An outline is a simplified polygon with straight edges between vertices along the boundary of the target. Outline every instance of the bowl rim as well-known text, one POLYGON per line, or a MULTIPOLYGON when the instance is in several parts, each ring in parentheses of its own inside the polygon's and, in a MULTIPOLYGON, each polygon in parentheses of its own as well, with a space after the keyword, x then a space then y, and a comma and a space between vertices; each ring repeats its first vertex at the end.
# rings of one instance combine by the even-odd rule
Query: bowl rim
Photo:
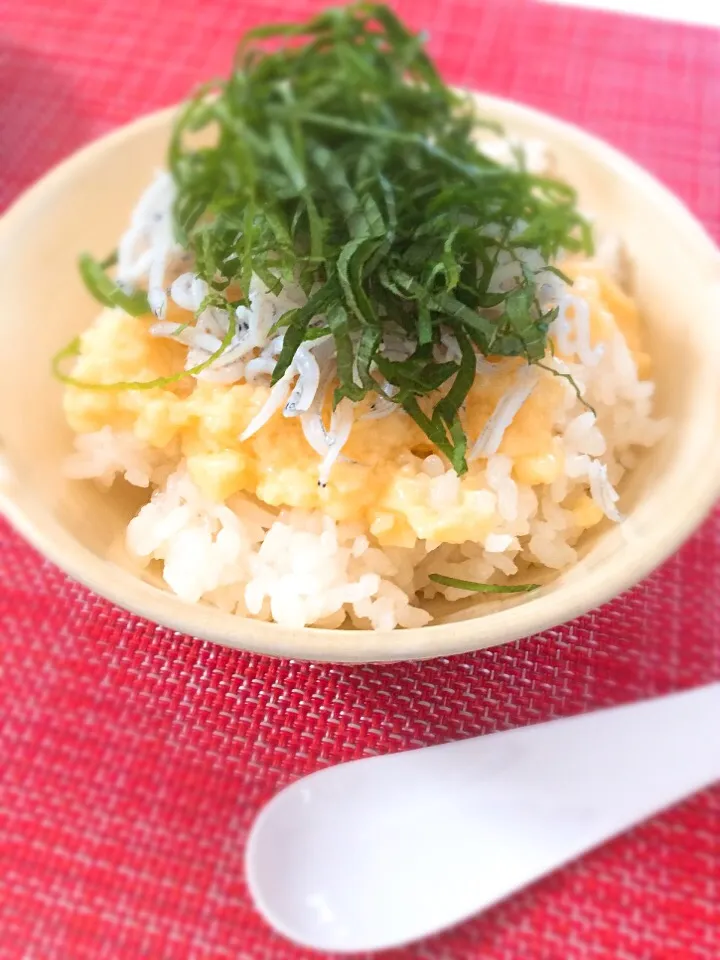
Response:
MULTIPOLYGON (((129 598, 107 572, 107 562, 75 541, 76 549, 69 549, 36 525, 20 503, 0 483, 0 511, 32 545, 73 578, 129 612, 185 634, 244 651, 299 660, 342 663, 417 660, 460 654, 530 636, 568 621, 599 606, 638 583, 669 556, 701 523, 720 494, 720 457, 716 457, 697 479, 689 508, 668 518, 662 529, 653 529, 646 551, 633 554, 634 562, 620 563, 589 571, 583 581, 564 584, 561 593, 539 594, 518 605, 497 609, 475 618, 392 631, 343 630, 309 627, 295 629, 223 612, 200 603, 192 606, 137 579, 144 588, 129 598)), ((681 200, 649 172, 609 143, 569 122, 522 103, 469 89, 480 110, 487 109, 510 124, 527 122, 544 128, 589 154, 628 183, 652 194, 687 242, 715 261, 720 290, 720 251, 709 233, 681 200)), ((148 131, 167 126, 181 105, 175 105, 145 115, 102 136, 67 157, 22 193, 0 217, 0 247, 9 242, 32 208, 92 164, 95 158, 148 131)))

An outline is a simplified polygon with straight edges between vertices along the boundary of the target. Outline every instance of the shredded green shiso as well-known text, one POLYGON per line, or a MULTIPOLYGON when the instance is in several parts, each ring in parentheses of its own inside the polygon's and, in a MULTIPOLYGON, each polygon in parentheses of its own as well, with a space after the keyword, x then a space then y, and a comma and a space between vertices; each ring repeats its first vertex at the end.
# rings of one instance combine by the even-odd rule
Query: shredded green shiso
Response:
MULTIPOLYGON (((301 343, 324 332, 333 336, 337 360, 336 404, 343 396, 357 402, 372 393, 388 396, 409 414, 460 475, 466 470, 467 438, 459 415, 476 375, 476 355, 517 356, 531 363, 544 359, 554 310, 541 311, 535 275, 516 254, 517 248, 533 248, 549 266, 560 252, 592 251, 589 227, 577 211, 574 189, 559 180, 527 172, 521 151, 513 168, 495 162, 482 153, 473 136, 480 122, 470 100, 444 84, 424 49, 424 38, 409 31, 385 5, 359 3, 325 11, 304 24, 270 25, 249 31, 240 42, 230 78, 204 87, 183 109, 173 133, 167 162, 178 191, 173 213, 176 240, 195 256, 194 272, 209 284, 207 303, 227 310, 234 331, 234 310, 246 301, 253 274, 274 291, 298 281, 309 297, 305 305, 281 315, 275 329, 284 331, 284 344, 273 374, 273 383, 283 377, 301 343), (521 277, 512 289, 499 293, 488 289, 499 252, 504 250, 519 261, 521 277), (455 340, 458 359, 437 361, 435 346, 455 340), (399 339, 408 344, 412 355, 400 360, 390 346, 399 339), (211 146, 197 147, 196 134, 211 132, 211 146)), ((146 312, 144 293, 126 294, 108 278, 103 266, 86 257, 81 264, 84 279, 95 298, 133 312, 146 312)), ((106 385, 119 390, 161 385, 155 382, 106 385)), ((68 382, 86 386, 61 373, 56 361, 55 373, 68 382)), ((75 343, 56 360, 78 353, 75 343)))
POLYGON ((439 574, 429 574, 429 580, 442 585, 476 593, 489 593, 502 594, 531 592, 539 588, 540 584, 490 584, 464 580, 439 574))

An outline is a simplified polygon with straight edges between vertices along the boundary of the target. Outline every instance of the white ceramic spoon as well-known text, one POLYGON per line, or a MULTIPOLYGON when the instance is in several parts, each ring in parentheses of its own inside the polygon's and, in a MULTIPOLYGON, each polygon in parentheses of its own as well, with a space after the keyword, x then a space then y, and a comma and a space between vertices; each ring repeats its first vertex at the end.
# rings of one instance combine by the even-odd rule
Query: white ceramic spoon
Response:
POLYGON ((418 940, 462 921, 653 814, 720 779, 720 682, 679 694, 439 746, 347 763, 322 770, 285 788, 264 807, 253 826, 247 848, 247 876, 254 901, 268 922, 286 937, 305 946, 332 952, 374 951, 418 940))

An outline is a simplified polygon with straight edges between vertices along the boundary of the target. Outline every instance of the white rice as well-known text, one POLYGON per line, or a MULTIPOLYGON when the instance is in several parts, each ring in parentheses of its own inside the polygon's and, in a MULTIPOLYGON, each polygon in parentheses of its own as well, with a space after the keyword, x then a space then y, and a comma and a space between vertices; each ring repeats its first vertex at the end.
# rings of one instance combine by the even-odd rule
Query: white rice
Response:
POLYGON ((415 561, 425 550, 379 550, 355 525, 338 523, 317 511, 285 510, 278 514, 262 508, 243 496, 235 496, 226 506, 204 498, 181 466, 130 522, 127 533, 127 547, 137 558, 162 560, 164 580, 177 595, 191 604, 203 598, 231 612, 275 621, 289 627, 301 627, 309 623, 339 626, 348 614, 354 622, 380 629, 426 625, 429 615, 411 603, 411 596, 398 584, 410 585, 415 561))
MULTIPOLYGON (((273 621, 287 627, 352 625, 380 629, 423 626, 432 618, 419 604, 439 595, 453 601, 469 593, 429 581, 431 573, 480 582, 501 582, 536 563, 558 571, 577 560, 576 546, 583 530, 566 504, 586 492, 611 521, 621 521, 616 486, 635 461, 635 448, 654 444, 664 427, 652 417, 653 383, 639 380, 633 356, 617 328, 603 344, 591 345, 588 307, 577 286, 570 291, 552 272, 538 276, 541 304, 559 307, 550 333, 566 360, 548 359, 545 364, 559 374, 562 396, 554 421, 554 452, 564 464, 563 474, 550 484, 528 486, 512 477, 513 460, 498 453, 506 430, 549 369, 522 367, 477 438, 473 438, 469 458, 481 470, 482 490, 463 491, 459 477, 435 454, 417 463, 428 479, 428 506, 441 513, 469 503, 493 517, 483 543, 440 544, 420 539, 413 548, 382 547, 355 524, 337 523, 321 511, 271 510, 243 493, 220 505, 198 491, 179 455, 150 449, 132 434, 115 432, 109 427, 78 437, 66 471, 73 478, 94 478, 107 485, 119 476, 138 487, 154 487, 151 499, 128 524, 127 549, 140 564, 160 563, 166 585, 189 604, 204 600, 232 613, 273 621), (580 401, 569 374, 594 412, 580 401)), ((164 319, 168 294, 182 308, 198 312, 208 289, 186 266, 166 289, 162 277, 182 255, 168 239, 172 184, 161 174, 141 201, 120 247, 119 279, 130 285, 144 274, 159 322, 150 329, 155 335, 174 338, 188 347, 188 370, 215 354, 228 331, 229 315, 213 307, 201 311, 194 326, 182 328, 164 319)), ((299 418, 305 438, 318 455, 319 483, 325 485, 353 425, 352 404, 343 400, 326 428, 320 415, 326 391, 335 373, 332 341, 327 337, 305 344, 240 439, 251 437, 276 413, 299 418)), ((235 334, 228 349, 197 376, 221 383, 268 381, 282 346, 282 334, 268 338, 277 316, 305 301, 301 289, 291 286, 275 295, 254 278, 247 307, 237 308, 235 334)), ((501 255, 489 288, 511 289, 521 272, 517 261, 501 255)), ((380 418, 398 409, 389 399, 380 398, 364 416, 380 418)), ((491 378, 505 365, 477 357, 478 373, 491 378)), ((516 251, 532 270, 542 270, 535 251, 516 251)), ((437 348, 450 357, 457 346, 451 339, 437 348)), ((398 359, 407 355, 407 344, 397 343, 398 359)), ((609 251, 619 264, 617 249, 609 251)))
MULTIPOLYGON (((528 486, 512 478, 513 460, 497 452, 502 436, 519 406, 515 386, 504 395, 478 443, 484 463, 484 489, 464 494, 476 497, 483 510, 491 507, 495 520, 483 543, 437 544, 421 539, 413 548, 381 547, 356 525, 337 523, 319 511, 275 510, 259 506, 252 497, 238 494, 222 505, 205 498, 193 483, 181 461, 167 478, 167 455, 149 449, 130 433, 114 433, 109 427, 77 438, 75 453, 68 463, 68 475, 80 478, 94 477, 108 485, 116 475, 140 487, 156 486, 154 493, 127 528, 127 548, 142 563, 161 562, 165 581, 178 596, 191 604, 203 599, 233 613, 275 621, 287 627, 353 625, 384 629, 425 625, 432 617, 417 604, 440 594, 453 601, 468 593, 428 581, 430 572, 478 582, 498 582, 535 563, 558 570, 574 562, 581 529, 564 503, 578 492, 588 492, 610 520, 620 521, 615 487, 625 471, 633 447, 650 445, 659 438, 663 426, 651 417, 653 384, 638 379, 635 364, 622 336, 616 331, 589 365, 580 361, 588 346, 585 312, 577 309, 574 320, 560 319, 571 361, 549 360, 559 373, 571 373, 597 412, 597 417, 580 402, 571 384, 561 379, 562 399, 555 418, 556 452, 564 458, 565 472, 550 485, 528 486)), ((461 479, 435 454, 419 464, 429 479, 429 504, 438 511, 454 508, 461 500, 461 479)), ((553 376, 547 370, 533 369, 533 378, 553 376)))
POLYGON ((162 453, 147 446, 132 433, 115 431, 108 425, 96 432, 75 436, 75 451, 66 461, 64 467, 65 475, 73 479, 94 479, 104 486, 109 487, 118 475, 131 484, 140 487, 148 487, 162 459, 162 453))

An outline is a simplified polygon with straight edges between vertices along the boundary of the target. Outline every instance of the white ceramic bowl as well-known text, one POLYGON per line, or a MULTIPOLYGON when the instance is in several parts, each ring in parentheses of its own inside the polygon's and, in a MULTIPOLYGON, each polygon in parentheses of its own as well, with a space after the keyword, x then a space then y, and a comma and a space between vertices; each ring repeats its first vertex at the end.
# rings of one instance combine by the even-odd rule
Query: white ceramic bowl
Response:
POLYGON ((649 349, 654 359, 658 410, 671 419, 667 437, 648 454, 621 489, 626 520, 620 527, 606 525, 584 544, 578 564, 534 593, 502 601, 474 601, 446 611, 440 621, 425 628, 390 632, 316 629, 288 630, 277 625, 232 616, 204 604, 191 605, 138 578, 109 558, 138 501, 137 492, 101 492, 89 483, 67 482, 60 467, 72 444, 61 410, 61 386, 50 377, 49 359, 57 349, 89 324, 98 310, 77 277, 76 256, 83 249, 102 256, 115 246, 138 196, 163 161, 174 110, 153 114, 114 132, 67 159, 20 198, 0 222, 0 269, 2 352, 0 384, 0 507, 22 534, 72 576, 127 609, 178 630, 230 646, 271 654, 317 660, 376 661, 422 658, 459 653, 520 638, 565 621, 595 607, 633 585, 671 554, 703 519, 720 490, 720 254, 701 226, 675 197, 628 158, 576 128, 526 107, 478 94, 479 113, 500 120, 511 134, 545 140, 556 157, 559 173, 577 187, 584 207, 625 240, 634 263, 635 290, 649 329, 649 349))

